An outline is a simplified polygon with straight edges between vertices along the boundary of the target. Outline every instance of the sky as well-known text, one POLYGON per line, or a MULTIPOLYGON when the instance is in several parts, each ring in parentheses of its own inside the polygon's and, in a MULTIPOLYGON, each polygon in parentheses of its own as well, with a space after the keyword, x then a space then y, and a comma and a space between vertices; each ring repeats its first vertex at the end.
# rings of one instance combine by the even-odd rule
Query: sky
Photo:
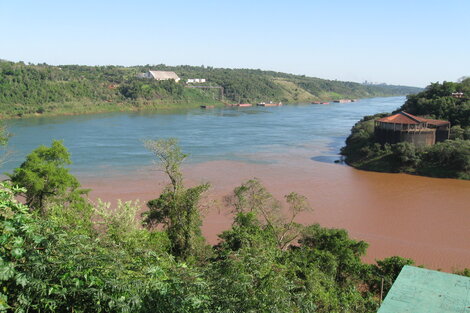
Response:
POLYGON ((35 63, 97 65, 122 65, 126 66, 152 64, 183 65, 200 65, 229 68, 249 68, 278 71, 322 78, 361 82, 365 81, 423 87, 431 82, 456 81, 461 77, 470 75, 470 0, 373 0, 299 0, 279 1, 275 0, 199 1, 95 0, 60 0, 0 0, 0 59, 35 63))

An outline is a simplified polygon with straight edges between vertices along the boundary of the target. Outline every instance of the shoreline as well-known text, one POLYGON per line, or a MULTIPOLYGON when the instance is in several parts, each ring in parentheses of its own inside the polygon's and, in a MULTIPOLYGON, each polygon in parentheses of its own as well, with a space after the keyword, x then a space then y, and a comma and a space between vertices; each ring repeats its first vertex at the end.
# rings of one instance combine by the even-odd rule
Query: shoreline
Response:
MULTIPOLYGON (((366 167, 368 166, 357 165, 353 162, 348 162, 344 159, 343 161, 345 165, 360 171, 379 173, 398 174, 404 174, 414 176, 431 178, 440 179, 453 179, 457 180, 470 181, 470 178, 452 177, 439 176, 435 176, 427 175, 415 172, 410 172, 402 171, 404 172, 396 171, 387 171, 386 169, 382 170, 370 168, 366 167)), ((344 155, 340 155, 341 157, 345 157, 344 155)))
MULTIPOLYGON (((50 117, 70 116, 99 114, 108 113, 142 112, 146 112, 169 111, 183 109, 194 109, 198 108, 206 102, 183 103, 173 102, 169 102, 164 104, 138 104, 141 106, 149 105, 150 106, 155 106, 150 108, 140 107, 134 107, 132 103, 127 103, 123 106, 119 106, 116 102, 116 106, 108 109, 93 111, 75 111, 71 110, 70 112, 56 112, 32 113, 25 114, 21 116, 4 116, 0 112, 0 120, 13 120, 33 118, 50 117), (161 107, 157 106, 161 105, 161 107)), ((223 107, 228 104, 219 101, 209 102, 217 108, 223 107)), ((104 102, 90 102, 89 105, 108 104, 104 102)))
MULTIPOLYGON (((4 116, 0 111, 0 120, 15 120, 32 118, 51 117, 87 115, 110 113, 142 112, 156 112, 161 111, 165 112, 182 109, 192 109, 201 108, 199 107, 208 103, 204 102, 182 103, 175 102, 161 103, 154 104, 150 103, 139 103, 138 106, 158 106, 149 108, 141 107, 136 107, 131 103, 122 102, 120 103, 116 102, 112 108, 94 111, 75 111, 71 110, 70 112, 57 112, 29 113, 21 116, 11 115, 4 116), (124 104, 124 106, 119 106, 119 104, 124 104)), ((214 101, 209 104, 211 105, 215 105, 215 108, 232 107, 236 107, 231 101, 214 101)), ((296 105, 300 104, 311 105, 311 101, 321 100, 332 101, 325 98, 314 98, 301 102, 285 102, 284 105, 296 105)), ((385 95, 381 96, 364 96, 360 99, 386 98, 403 97, 407 95, 385 95)), ((82 102, 79 103, 85 103, 88 105, 108 104, 108 102, 82 102)), ((58 103, 48 103, 54 105, 58 103)), ((69 102, 73 104, 78 102, 69 102)))

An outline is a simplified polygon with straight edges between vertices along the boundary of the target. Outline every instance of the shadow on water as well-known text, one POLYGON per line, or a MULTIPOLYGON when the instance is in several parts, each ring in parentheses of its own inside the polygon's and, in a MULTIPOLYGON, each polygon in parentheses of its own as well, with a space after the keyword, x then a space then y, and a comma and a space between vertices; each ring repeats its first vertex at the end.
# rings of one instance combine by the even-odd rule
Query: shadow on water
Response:
POLYGON ((335 137, 331 137, 331 139, 327 146, 329 152, 338 153, 343 146, 345 146, 345 139, 347 139, 343 136, 333 136, 335 137))
POLYGON ((340 149, 345 145, 345 137, 343 136, 334 136, 333 138, 332 136, 330 142, 326 145, 326 149, 322 152, 327 155, 320 155, 309 158, 312 160, 324 163, 331 163, 344 164, 342 157, 339 153, 340 149))
POLYGON ((345 163, 341 160, 341 156, 339 155, 318 155, 320 156, 315 156, 310 158, 311 160, 320 162, 324 163, 328 163, 332 164, 332 163, 344 165, 345 163))

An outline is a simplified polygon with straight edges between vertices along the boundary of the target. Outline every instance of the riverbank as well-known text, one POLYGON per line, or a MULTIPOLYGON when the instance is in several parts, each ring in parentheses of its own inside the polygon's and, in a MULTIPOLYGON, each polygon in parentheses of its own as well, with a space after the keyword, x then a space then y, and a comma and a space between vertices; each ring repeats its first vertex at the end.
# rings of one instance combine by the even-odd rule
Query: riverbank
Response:
MULTIPOLYGON (((17 114, 10 114, 0 113, 0 120, 12 120, 26 118, 59 117, 62 116, 87 115, 122 112, 146 112, 150 113, 161 112, 170 112, 175 110, 179 110, 200 108, 203 106, 209 106, 215 108, 231 107, 238 108, 237 103, 232 101, 221 101, 209 99, 202 101, 179 101, 171 102, 163 100, 156 100, 129 102, 130 101, 110 102, 97 102, 93 101, 67 102, 58 104, 56 103, 49 104, 48 109, 43 111, 17 114)), ((299 104, 310 105, 313 100, 331 101, 327 96, 320 98, 303 99, 303 102, 285 102, 284 105, 295 105, 299 104)), ((393 96, 385 96, 382 98, 397 98, 393 96)), ((362 99, 373 99, 373 97, 365 97, 362 99)))
POLYGON ((162 101, 130 102, 89 102, 85 101, 81 102, 71 102, 61 104, 59 108, 46 111, 39 113, 37 112, 25 113, 18 115, 8 115, 0 114, 0 119, 4 120, 37 117, 52 117, 61 116, 84 115, 120 112, 152 112, 169 111, 177 109, 189 109, 198 108, 202 105, 210 105, 216 107, 223 107, 229 102, 224 102, 212 100, 208 100, 206 101, 197 101, 191 102, 187 101, 169 102, 162 101))
MULTIPOLYGON (((222 199, 243 182, 254 177, 259 178, 278 199, 292 191, 305 195, 312 204, 314 211, 310 213, 303 213, 297 220, 303 224, 320 223, 323 227, 346 228, 353 238, 363 240, 370 244, 367 255, 364 260, 371 263, 375 260, 395 255, 414 259, 417 264, 422 264, 429 268, 450 271, 467 267, 470 263, 470 251, 467 246, 470 233, 468 228, 470 195, 470 182, 448 179, 436 179, 400 174, 385 174, 359 171, 346 166, 309 160, 301 154, 292 154, 288 157, 280 157, 275 164, 253 164, 231 161, 214 161, 184 166, 184 172, 189 185, 205 182, 210 182, 212 186, 205 201, 207 208, 204 213, 203 235, 214 245, 218 240, 217 235, 231 226, 232 218, 229 210, 222 199)), ((84 187, 93 189, 90 195, 93 199, 99 198, 115 203, 116 199, 131 200, 140 199, 143 203, 158 196, 165 183, 160 173, 149 167, 124 176, 117 172, 110 171, 98 178, 86 177, 81 178, 84 187)))

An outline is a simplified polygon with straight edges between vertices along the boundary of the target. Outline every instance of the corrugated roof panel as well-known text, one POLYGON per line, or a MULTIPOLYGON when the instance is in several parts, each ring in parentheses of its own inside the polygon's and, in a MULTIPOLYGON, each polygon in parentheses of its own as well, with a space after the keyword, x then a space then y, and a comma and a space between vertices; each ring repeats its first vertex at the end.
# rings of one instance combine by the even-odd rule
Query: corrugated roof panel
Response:
POLYGON ((164 80, 169 79, 173 79, 178 80, 179 78, 175 72, 167 71, 149 71, 155 79, 164 80))
POLYGON ((388 123, 403 124, 419 124, 420 122, 418 119, 414 119, 411 117, 415 117, 413 115, 403 114, 403 111, 399 113, 386 117, 378 119, 377 121, 382 122, 388 123))
POLYGON ((387 123, 404 124, 414 124, 427 123, 432 125, 439 126, 445 125, 450 123, 448 121, 428 119, 421 117, 415 116, 406 112, 403 111, 396 114, 382 118, 376 120, 379 122, 387 123))
POLYGON ((427 119, 428 124, 434 125, 437 126, 441 126, 446 125, 451 123, 448 121, 443 120, 439 120, 427 119))
POLYGON ((468 277, 446 273, 410 266, 404 266, 398 277, 391 288, 377 313, 470 313, 470 278, 468 277))

